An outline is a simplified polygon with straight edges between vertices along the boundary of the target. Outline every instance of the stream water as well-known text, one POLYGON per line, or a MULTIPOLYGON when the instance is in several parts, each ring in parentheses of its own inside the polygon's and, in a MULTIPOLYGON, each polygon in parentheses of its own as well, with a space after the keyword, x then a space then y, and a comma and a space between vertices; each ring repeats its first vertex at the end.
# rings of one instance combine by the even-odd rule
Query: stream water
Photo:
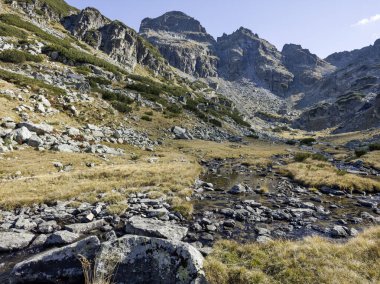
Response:
POLYGON ((235 161, 212 161, 207 166, 208 170, 202 177, 202 181, 213 184, 213 192, 210 188, 200 189, 194 201, 195 219, 198 224, 202 226, 202 231, 198 225, 193 226, 193 232, 202 240, 202 234, 206 234, 203 243, 211 240, 207 234, 213 235, 214 240, 221 239, 232 239, 242 241, 256 240, 261 236, 272 238, 296 239, 310 235, 319 235, 330 237, 342 238, 352 236, 364 228, 373 224, 380 213, 376 206, 380 201, 380 195, 344 194, 339 191, 330 191, 335 194, 324 194, 298 185, 289 179, 281 176, 269 169, 265 169, 252 171, 247 167, 235 161), (243 184, 252 189, 245 193, 237 194, 227 193, 236 184, 243 184), (338 235, 332 228, 337 225, 346 227, 347 234, 338 235), (207 228, 208 222, 212 224, 208 231, 207 228))

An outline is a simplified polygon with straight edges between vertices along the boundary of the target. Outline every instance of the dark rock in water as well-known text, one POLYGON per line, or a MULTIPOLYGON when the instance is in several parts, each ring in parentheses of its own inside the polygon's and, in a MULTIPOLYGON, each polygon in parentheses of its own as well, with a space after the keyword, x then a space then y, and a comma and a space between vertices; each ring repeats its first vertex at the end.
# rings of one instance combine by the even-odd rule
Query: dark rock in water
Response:
POLYGON ((114 241, 107 242, 102 244, 100 253, 98 257, 96 270, 98 274, 107 275, 115 271, 112 281, 116 284, 126 284, 149 283, 154 284, 163 283, 167 284, 182 283, 204 283, 204 274, 202 270, 203 264, 203 256, 198 250, 189 244, 178 241, 171 241, 162 239, 131 235, 127 235, 114 241))
POLYGON ((37 255, 17 264, 12 271, 10 283, 14 284, 23 283, 65 283, 70 284, 83 283, 83 273, 81 264, 79 260, 79 256, 83 256, 90 261, 93 261, 100 246, 99 238, 92 236, 71 245, 47 251, 37 255))

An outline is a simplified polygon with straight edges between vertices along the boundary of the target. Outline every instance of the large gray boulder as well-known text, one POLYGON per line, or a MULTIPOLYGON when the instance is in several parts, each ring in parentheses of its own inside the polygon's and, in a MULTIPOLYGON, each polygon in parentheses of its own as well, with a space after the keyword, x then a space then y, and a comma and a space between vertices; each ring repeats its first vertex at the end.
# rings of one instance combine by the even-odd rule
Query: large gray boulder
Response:
POLYGON ((32 137, 32 133, 25 127, 22 127, 13 131, 13 138, 17 143, 21 144, 25 142, 30 138, 32 137))
POLYGON ((69 284, 84 283, 82 267, 79 259, 79 255, 91 261, 94 260, 100 246, 100 242, 98 238, 93 236, 87 238, 68 246, 47 251, 32 257, 20 263, 16 264, 11 274, 10 281, 11 284, 24 283, 65 283, 69 284))
POLYGON ((103 243, 97 261, 96 270, 99 275, 108 275, 114 271, 113 283, 118 284, 127 284, 147 283, 154 284, 163 283, 168 284, 203 283, 204 275, 202 270, 203 264, 203 258, 200 252, 195 248, 189 244, 178 241, 172 241, 155 238, 151 238, 140 236, 126 236, 113 241, 103 243))
POLYGON ((130 218, 127 223, 125 229, 126 233, 131 234, 153 237, 162 238, 172 240, 182 240, 186 235, 188 231, 188 228, 184 227, 169 222, 159 221, 161 220, 148 219, 137 216, 133 216, 135 217, 130 218))
POLYGON ((0 232, 0 253, 2 252, 6 252, 23 249, 27 247, 32 241, 34 237, 34 234, 28 233, 6 232, 0 232))
POLYGON ((23 122, 17 124, 17 128, 19 128, 26 127, 29 131, 37 133, 39 135, 41 135, 53 132, 53 127, 45 123, 37 124, 36 124, 29 122, 23 122))

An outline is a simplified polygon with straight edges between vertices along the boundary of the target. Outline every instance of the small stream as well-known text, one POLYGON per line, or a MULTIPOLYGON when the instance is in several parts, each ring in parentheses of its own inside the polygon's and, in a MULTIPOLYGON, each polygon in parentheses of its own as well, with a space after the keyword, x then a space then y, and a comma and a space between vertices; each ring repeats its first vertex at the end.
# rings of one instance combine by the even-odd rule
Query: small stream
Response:
POLYGON ((200 188, 195 196, 194 207, 195 223, 192 229, 196 239, 200 239, 202 243, 209 243, 219 239, 232 239, 242 241, 277 239, 277 238, 298 239, 306 236, 315 235, 338 238, 345 238, 355 235, 365 227, 373 225, 380 212, 376 205, 380 202, 380 194, 367 195, 357 194, 347 194, 340 191, 325 189, 326 194, 300 186, 289 179, 278 174, 270 169, 254 170, 233 160, 225 161, 211 161, 206 164, 207 172, 201 177, 202 181, 213 184, 212 190, 206 186, 200 188), (238 194, 231 194, 227 192, 236 184, 242 184, 249 188, 249 192, 238 194), (331 229, 336 225, 345 227, 345 231, 340 234, 331 229), (214 236, 212 241, 210 235, 214 236))

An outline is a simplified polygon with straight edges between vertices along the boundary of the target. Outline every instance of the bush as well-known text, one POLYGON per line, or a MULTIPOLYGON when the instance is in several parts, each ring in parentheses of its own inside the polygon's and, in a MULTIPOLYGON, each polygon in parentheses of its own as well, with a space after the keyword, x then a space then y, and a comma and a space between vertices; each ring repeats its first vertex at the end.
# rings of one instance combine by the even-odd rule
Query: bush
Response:
POLYGON ((300 140, 300 144, 303 145, 312 146, 314 142, 315 144, 316 140, 317 139, 311 138, 305 138, 300 140))
POLYGON ((27 30, 27 31, 31 32, 38 37, 50 43, 67 48, 71 48, 71 44, 70 41, 56 37, 44 31, 30 22, 22 20, 20 17, 14 14, 4 14, 0 15, 0 21, 9 25, 10 25, 27 30))
POLYGON ((66 47, 54 44, 49 45, 44 47, 42 51, 46 54, 49 54, 53 52, 57 52, 61 60, 64 58, 70 61, 74 64, 91 64, 100 67, 104 68, 104 69, 113 73, 117 73, 124 72, 123 70, 108 62, 102 59, 97 58, 97 57, 81 51, 73 48, 66 48, 66 47))
POLYGON ((27 61, 37 62, 41 62, 43 61, 43 57, 39 55, 33 55, 29 53, 23 51, 12 49, 8 49, 10 50, 5 50, 1 52, 0 53, 0 60, 4 62, 7 62, 19 64, 24 62, 27 61))
POLYGON ((169 105, 167 108, 168 111, 175 114, 179 114, 182 113, 182 109, 183 111, 182 107, 178 106, 179 105, 171 104, 173 105, 169 105))
POLYGON ((289 145, 296 145, 297 141, 293 140, 287 140, 285 143, 289 145))
POLYGON ((0 79, 14 84, 18 86, 24 87, 29 86, 36 89, 42 88, 46 90, 53 95, 65 95, 66 93, 63 89, 54 86, 50 84, 46 84, 45 82, 27 77, 22 75, 11 72, 6 71, 4 70, 0 70, 0 79))
POLYGON ((143 114, 150 116, 153 116, 153 111, 147 111, 143 114))
POLYGON ((314 154, 312 154, 311 157, 313 160, 323 161, 327 161, 328 159, 324 156, 322 154, 316 153, 314 154))
POLYGON ((303 162, 311 156, 311 154, 309 153, 296 153, 294 159, 297 162, 303 162))
POLYGON ((8 25, 4 23, 0 22, 0 36, 7 37, 14 37, 22 39, 26 39, 27 38, 27 34, 23 31, 15 27, 8 25))
POLYGON ((148 121, 152 121, 153 120, 151 116, 145 115, 140 118, 143 120, 148 121))
POLYGON ((369 150, 372 151, 376 151, 380 150, 380 143, 373 143, 375 144, 370 144, 369 146, 369 150))
POLYGON ((366 154, 367 154, 367 150, 363 149, 356 149, 355 152, 356 157, 358 157, 358 158, 366 154))
POLYGON ((222 122, 214 118, 211 118, 209 121, 210 123, 218 127, 222 127, 222 122))
POLYGON ((111 103, 114 108, 120 112, 125 113, 129 113, 133 110, 132 109, 128 104, 117 101, 112 101, 111 103))
POLYGON ((91 87, 97 87, 97 85, 111 85, 112 83, 111 81, 105 78, 101 77, 89 77, 88 79, 91 87))
POLYGON ((83 75, 87 75, 91 73, 92 73, 92 69, 90 67, 86 66, 79 66, 75 68, 76 72, 83 75))

